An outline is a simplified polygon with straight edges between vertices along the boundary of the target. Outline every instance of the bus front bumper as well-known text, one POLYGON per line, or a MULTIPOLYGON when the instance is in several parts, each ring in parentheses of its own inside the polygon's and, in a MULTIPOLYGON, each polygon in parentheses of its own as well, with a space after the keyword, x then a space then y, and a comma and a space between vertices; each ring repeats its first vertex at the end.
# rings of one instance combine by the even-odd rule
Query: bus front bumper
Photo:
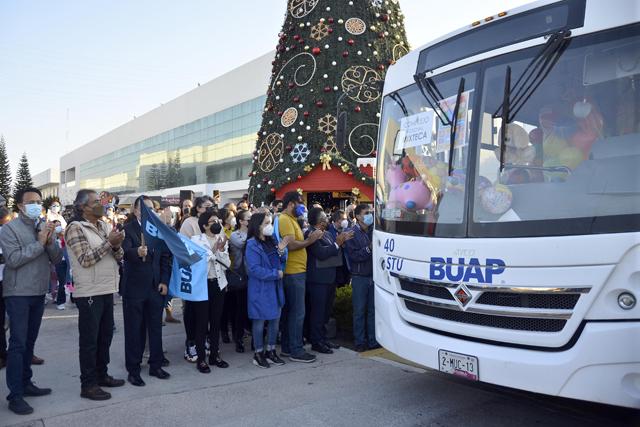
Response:
POLYGON ((376 285, 375 290, 376 328, 376 338, 383 347, 401 357, 428 368, 438 370, 438 350, 445 350, 477 357, 479 381, 550 395, 635 408, 640 408, 640 322, 587 322, 579 337, 573 346, 563 351, 544 351, 489 344, 447 336, 421 329, 408 323, 401 318, 397 309, 395 296, 376 285))

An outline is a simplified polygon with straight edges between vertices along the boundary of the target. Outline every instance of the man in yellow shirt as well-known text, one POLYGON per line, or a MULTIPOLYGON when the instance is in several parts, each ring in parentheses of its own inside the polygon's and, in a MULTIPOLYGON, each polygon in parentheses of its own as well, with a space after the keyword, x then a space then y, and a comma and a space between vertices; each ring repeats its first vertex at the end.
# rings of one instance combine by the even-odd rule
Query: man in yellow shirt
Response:
POLYGON ((305 291, 307 256, 306 248, 323 236, 322 231, 317 230, 310 234, 306 240, 296 218, 306 215, 306 210, 301 195, 295 191, 284 194, 283 203, 283 211, 278 219, 279 235, 283 240, 289 236, 288 255, 284 275, 285 304, 282 311, 282 356, 289 356, 290 360, 297 362, 309 363, 315 361, 316 357, 304 351, 303 343, 303 328, 305 313, 305 291))

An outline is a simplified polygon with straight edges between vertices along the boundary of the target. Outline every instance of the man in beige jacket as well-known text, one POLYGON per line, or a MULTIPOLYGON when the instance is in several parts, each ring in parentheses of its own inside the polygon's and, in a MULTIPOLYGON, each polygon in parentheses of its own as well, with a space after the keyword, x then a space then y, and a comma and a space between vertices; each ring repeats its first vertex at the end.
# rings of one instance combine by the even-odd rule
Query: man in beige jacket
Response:
POLYGON ((111 394, 105 391, 100 387, 118 387, 124 385, 124 380, 114 378, 108 375, 109 351, 113 335, 113 294, 118 292, 119 272, 118 263, 123 257, 122 243, 125 232, 112 229, 111 225, 99 220, 104 214, 104 209, 96 192, 91 190, 79 190, 74 203, 74 212, 75 216, 66 229, 65 237, 72 269, 75 289, 74 297, 79 313, 79 345, 81 378, 81 397, 93 400, 106 400, 111 398, 111 394))

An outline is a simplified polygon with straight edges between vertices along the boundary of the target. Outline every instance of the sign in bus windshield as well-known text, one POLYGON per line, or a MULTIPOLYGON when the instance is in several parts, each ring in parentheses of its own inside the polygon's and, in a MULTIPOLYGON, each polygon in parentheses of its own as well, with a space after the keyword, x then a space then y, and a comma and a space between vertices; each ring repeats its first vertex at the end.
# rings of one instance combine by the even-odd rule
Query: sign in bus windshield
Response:
POLYGON ((548 6, 501 19, 497 21, 467 32, 437 44, 422 51, 419 57, 417 73, 430 71, 453 62, 501 47, 532 39, 558 31, 582 27, 584 23, 585 0, 566 0, 548 6))

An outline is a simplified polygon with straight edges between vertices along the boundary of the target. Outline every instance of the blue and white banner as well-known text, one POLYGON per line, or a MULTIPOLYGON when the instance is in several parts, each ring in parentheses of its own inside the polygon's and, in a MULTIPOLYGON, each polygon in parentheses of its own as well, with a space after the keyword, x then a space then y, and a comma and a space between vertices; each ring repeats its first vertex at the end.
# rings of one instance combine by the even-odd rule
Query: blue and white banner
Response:
POLYGON ((208 269, 208 256, 206 250, 193 242, 186 237, 178 233, 167 225, 143 203, 140 203, 141 213, 141 223, 146 245, 150 248, 157 250, 169 249, 173 256, 173 262, 171 278, 169 286, 169 295, 188 301, 204 301, 208 299, 207 277, 208 269))
POLYGON ((193 264, 185 266, 180 266, 176 258, 174 256, 171 279, 169 286, 169 294, 187 301, 204 301, 208 300, 208 289, 207 285, 208 267, 208 256, 206 250, 190 240, 181 234, 177 234, 185 246, 202 258, 193 264))

